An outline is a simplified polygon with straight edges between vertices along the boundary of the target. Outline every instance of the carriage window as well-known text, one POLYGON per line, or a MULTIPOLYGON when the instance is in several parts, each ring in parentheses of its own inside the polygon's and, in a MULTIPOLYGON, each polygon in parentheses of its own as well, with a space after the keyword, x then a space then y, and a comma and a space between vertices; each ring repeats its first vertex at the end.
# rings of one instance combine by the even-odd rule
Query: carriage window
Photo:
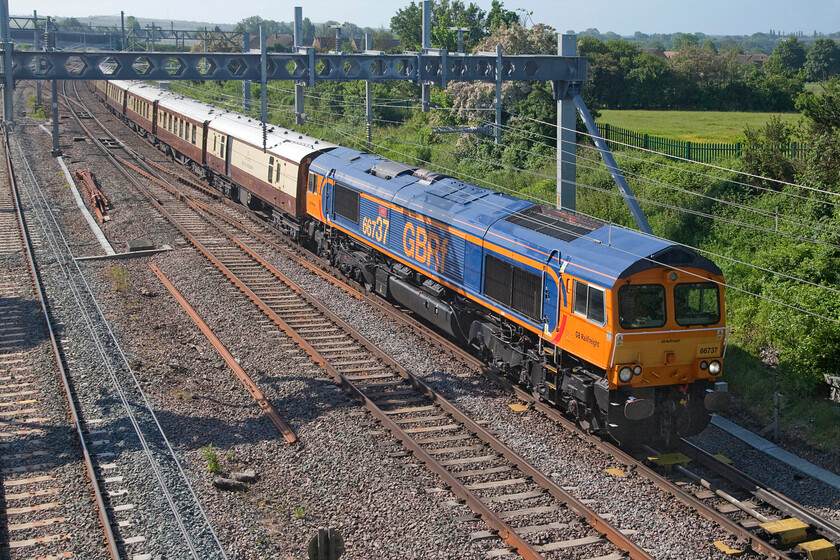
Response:
POLYGON ((574 310, 575 314, 584 316, 589 320, 595 323, 603 325, 606 321, 605 308, 605 292, 601 289, 579 281, 575 281, 574 298, 574 310))
POLYGON ((274 169, 274 158, 272 155, 269 159, 268 168, 268 182, 272 184, 274 177, 273 173, 274 169))
POLYGON ((309 175, 308 184, 308 191, 311 193, 315 193, 317 192, 317 188, 316 177, 314 173, 310 173, 309 175))
POLYGON ((619 301, 619 323, 622 328, 630 329, 637 328, 655 328, 664 326, 666 321, 665 288, 658 284, 647 284, 643 285, 625 285, 620 288, 618 293, 619 301))
POLYGON ((720 310, 719 291, 717 285, 713 283, 686 283, 676 285, 674 290, 676 322, 682 326, 707 325, 718 323, 720 319, 720 310))
POLYGON ((226 154, 226 137, 222 135, 220 142, 220 157, 225 160, 226 154))
POLYGON ((197 145, 196 142, 196 128, 195 124, 192 128, 192 144, 197 145))
POLYGON ((213 137, 213 152, 216 153, 217 147, 217 135, 214 134, 213 137))

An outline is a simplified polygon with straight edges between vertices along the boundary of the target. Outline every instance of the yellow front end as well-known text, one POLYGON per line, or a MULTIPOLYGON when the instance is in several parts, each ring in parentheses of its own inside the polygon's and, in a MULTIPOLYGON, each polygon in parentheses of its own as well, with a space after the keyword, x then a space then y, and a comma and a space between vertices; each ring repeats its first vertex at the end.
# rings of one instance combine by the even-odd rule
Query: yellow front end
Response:
POLYGON ((649 387, 690 384, 702 380, 714 380, 720 377, 728 335, 725 320, 723 297, 723 278, 705 271, 690 269, 677 271, 670 269, 651 269, 622 280, 612 292, 613 306, 617 313, 609 372, 610 389, 625 387, 649 387))

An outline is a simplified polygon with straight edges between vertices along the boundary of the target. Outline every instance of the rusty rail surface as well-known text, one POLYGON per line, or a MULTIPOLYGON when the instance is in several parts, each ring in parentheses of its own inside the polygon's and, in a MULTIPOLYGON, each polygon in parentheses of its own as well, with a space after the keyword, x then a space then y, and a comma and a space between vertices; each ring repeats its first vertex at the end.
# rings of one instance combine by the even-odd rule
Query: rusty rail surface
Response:
POLYGON ((96 183, 95 174, 86 169, 84 170, 77 170, 74 175, 75 180, 80 182, 100 223, 111 220, 107 213, 110 206, 109 201, 99 189, 96 183))
POLYGON ((297 441, 296 435, 264 395, 215 334, 160 269, 154 263, 150 263, 150 267, 176 300, 195 323, 249 392, 255 399, 260 407, 283 436, 287 443, 291 444, 297 441))
POLYGON ((68 378, 57 337, 51 323, 51 317, 41 277, 36 264, 34 252, 21 206, 19 193, 11 160, 8 131, 4 128, 3 137, 6 164, 11 189, 27 260, 44 321, 49 336, 51 349, 57 366, 61 383, 68 405, 70 416, 81 450, 87 475, 91 483, 91 488, 105 539, 106 548, 112 560, 119 560, 120 556, 116 538, 112 529, 101 489, 95 473, 90 451, 87 446, 79 413, 68 378))
MULTIPOLYGON (((177 199, 190 206, 207 222, 216 227, 254 261, 259 263, 274 277, 274 281, 280 280, 312 306, 308 318, 310 331, 318 324, 317 332, 323 332, 325 321, 331 321, 336 329, 345 333, 359 345, 357 352, 369 351, 373 359, 381 361, 390 378, 410 386, 459 422, 464 430, 489 447, 495 454, 520 471, 525 478, 538 484, 557 501, 565 506, 571 519, 581 519, 602 536, 598 538, 590 537, 554 543, 564 547, 583 546, 608 541, 614 546, 636 560, 650 560, 650 555, 600 516, 531 466, 522 458, 415 377, 400 367, 389 357, 359 335, 345 323, 312 298, 234 236, 227 232, 205 213, 201 212, 195 202, 182 192, 142 171, 144 176, 171 193, 177 199)), ((517 531, 495 512, 428 451, 400 425, 409 420, 398 422, 382 409, 346 375, 339 370, 340 359, 333 365, 334 358, 328 358, 317 349, 314 334, 312 343, 267 303, 228 267, 183 224, 172 215, 154 194, 123 170, 125 174, 157 209, 202 253, 301 348, 351 395, 362 402, 369 411, 435 473, 439 475, 449 489, 468 504, 500 538, 521 556, 529 560, 545 558, 539 549, 544 547, 529 544, 517 531)), ((349 371, 360 371, 354 366, 340 366, 349 371)), ((298 324, 301 319, 292 317, 290 321, 298 324)), ((619 557, 618 552, 610 557, 619 557)))

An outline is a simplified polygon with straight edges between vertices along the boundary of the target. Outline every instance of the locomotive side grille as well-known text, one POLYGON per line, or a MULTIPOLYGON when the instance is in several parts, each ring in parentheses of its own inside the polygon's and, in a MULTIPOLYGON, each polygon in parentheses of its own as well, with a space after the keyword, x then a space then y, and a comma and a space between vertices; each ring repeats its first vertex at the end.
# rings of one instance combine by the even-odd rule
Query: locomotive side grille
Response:
POLYGON ((513 271, 512 296, 511 306, 516 310, 533 319, 538 321, 540 318, 540 303, 541 277, 514 266, 513 271))
POLYGON ((512 271, 513 266, 487 254, 485 261, 484 294, 489 297, 507 306, 510 306, 512 271))
POLYGON ((536 275, 487 254, 485 261, 484 294, 488 297, 539 322, 541 278, 536 275))
POLYGON ((358 192, 353 190, 338 183, 335 183, 334 211, 341 216, 353 222, 358 224, 359 220, 359 209, 360 197, 358 192))

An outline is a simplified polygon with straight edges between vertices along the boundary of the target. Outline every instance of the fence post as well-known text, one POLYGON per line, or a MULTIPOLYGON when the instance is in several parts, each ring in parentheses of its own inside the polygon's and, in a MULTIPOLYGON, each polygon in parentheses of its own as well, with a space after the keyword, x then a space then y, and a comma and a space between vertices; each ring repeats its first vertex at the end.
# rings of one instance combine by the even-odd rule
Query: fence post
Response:
POLYGON ((742 147, 740 142, 735 143, 735 156, 739 159, 742 155, 742 147))
POLYGON ((611 139, 610 132, 610 126, 608 123, 604 123, 604 137, 607 141, 611 139))
POLYGON ((644 149, 649 149, 649 139, 648 134, 644 134, 643 139, 643 145, 644 149))
POLYGON ((687 141, 686 144, 686 159, 690 160, 692 159, 691 154, 691 141, 687 141))

